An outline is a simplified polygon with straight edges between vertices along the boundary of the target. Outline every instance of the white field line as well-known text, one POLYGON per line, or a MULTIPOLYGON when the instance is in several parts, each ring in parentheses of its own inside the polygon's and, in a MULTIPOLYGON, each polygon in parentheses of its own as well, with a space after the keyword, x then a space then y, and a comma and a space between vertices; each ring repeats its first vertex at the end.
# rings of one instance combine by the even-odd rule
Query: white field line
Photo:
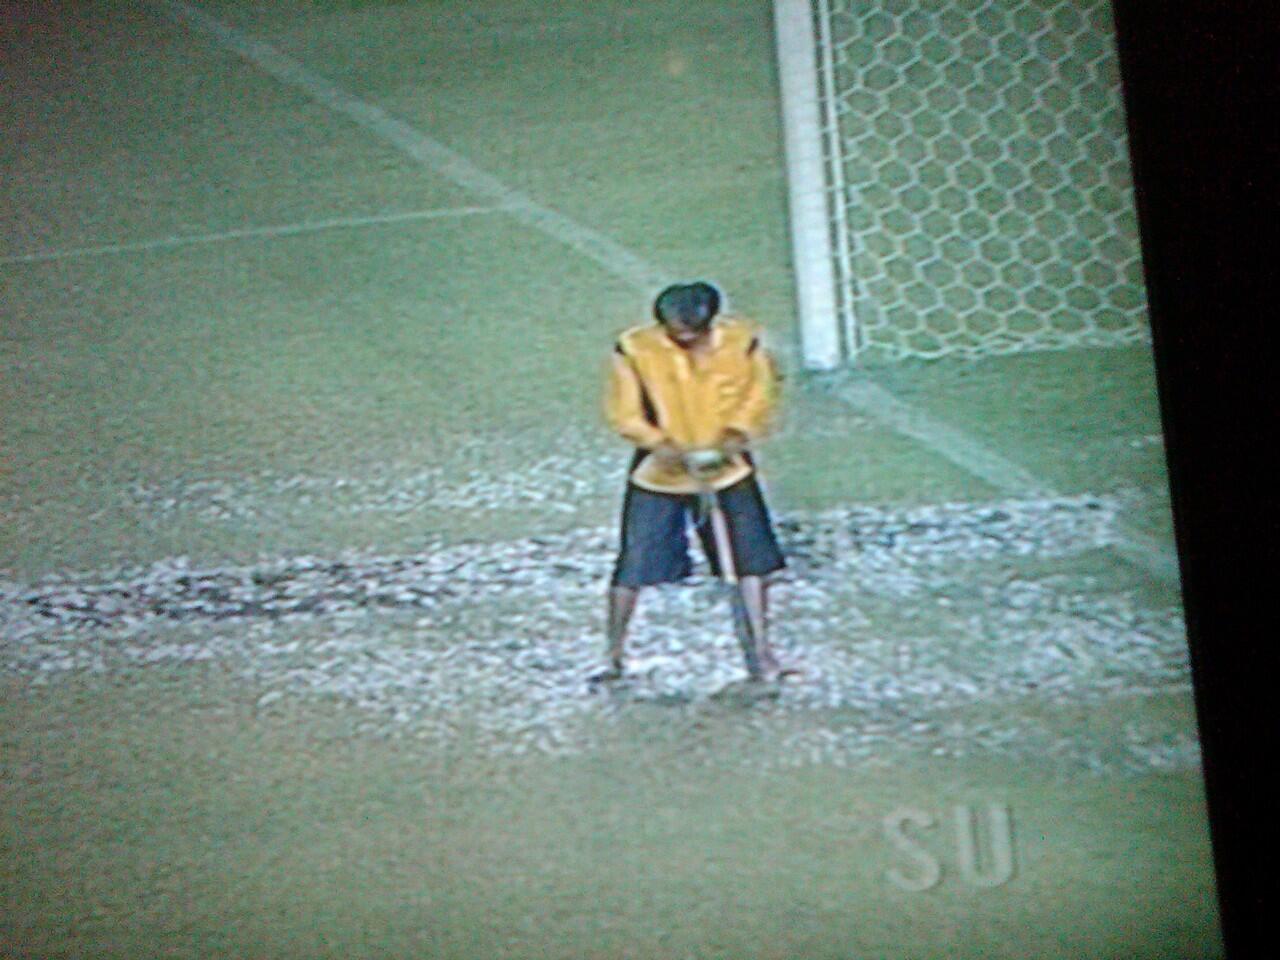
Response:
POLYGON ((1051 487, 1025 469, 989 449, 961 431, 940 422, 901 400, 879 385, 864 379, 836 389, 835 395, 847 404, 900 434, 919 441, 969 472, 1000 490, 1030 497, 1059 497, 1051 487))
POLYGON ((253 39, 182 0, 152 0, 151 5, 169 18, 201 32, 279 80, 351 120, 414 159, 466 189, 506 208, 510 215, 544 234, 559 240, 612 273, 646 288, 658 288, 670 281, 668 275, 607 236, 537 202, 472 164, 468 159, 379 108, 351 94, 270 45, 253 39))
POLYGON ((502 206, 468 206, 452 208, 442 208, 358 217, 328 219, 281 225, 248 228, 194 235, 177 235, 149 240, 40 252, 28 254, 0 257, 0 265, 53 261, 98 256, 104 256, 260 237, 282 237, 338 229, 356 228, 406 222, 468 216, 505 211, 502 206))
MULTIPOLYGON (((181 0, 151 0, 151 5, 168 18, 204 34, 272 76, 344 116, 432 170, 464 188, 503 206, 514 218, 563 243, 625 281, 647 291, 662 286, 672 276, 601 233, 539 203, 472 164, 465 157, 306 68, 267 43, 257 41, 181 0)), ((919 412, 878 385, 864 381, 846 401, 896 431, 914 439, 961 467, 1007 492, 1046 494, 1053 488, 976 440, 919 412)), ((1136 531, 1128 531, 1116 548, 1122 556, 1158 576, 1177 579, 1177 559, 1162 545, 1136 531)))
MULTIPOLYGON (((996 453, 966 434, 935 419, 899 399, 882 387, 865 379, 837 390, 835 395, 858 411, 873 418, 897 432, 921 442, 957 465, 1002 491, 1028 497, 1061 498, 1063 494, 1025 469, 996 453)), ((1128 561, 1163 579, 1176 581, 1179 576, 1177 557, 1172 548, 1122 519, 1117 519, 1118 535, 1112 547, 1128 561)))

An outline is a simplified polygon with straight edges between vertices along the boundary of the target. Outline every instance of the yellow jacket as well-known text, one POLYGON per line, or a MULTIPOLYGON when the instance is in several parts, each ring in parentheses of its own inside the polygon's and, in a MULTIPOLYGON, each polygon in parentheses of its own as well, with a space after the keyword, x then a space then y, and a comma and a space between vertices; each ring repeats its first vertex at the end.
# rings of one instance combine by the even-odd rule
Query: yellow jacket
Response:
MULTIPOLYGON (((710 344, 704 349, 690 352, 673 342, 660 324, 633 328, 619 338, 612 357, 605 399, 605 416, 614 430, 641 450, 650 450, 665 442, 683 450, 718 446, 726 430, 738 430, 750 440, 759 437, 768 427, 776 404, 777 378, 773 362, 761 343, 758 330, 746 321, 725 318, 712 323, 710 344)), ((659 492, 694 493, 701 485, 682 466, 664 466, 651 456, 644 456, 630 475, 636 485, 659 492)), ((706 481, 713 489, 722 489, 748 476, 753 468, 746 458, 738 454, 706 481)))

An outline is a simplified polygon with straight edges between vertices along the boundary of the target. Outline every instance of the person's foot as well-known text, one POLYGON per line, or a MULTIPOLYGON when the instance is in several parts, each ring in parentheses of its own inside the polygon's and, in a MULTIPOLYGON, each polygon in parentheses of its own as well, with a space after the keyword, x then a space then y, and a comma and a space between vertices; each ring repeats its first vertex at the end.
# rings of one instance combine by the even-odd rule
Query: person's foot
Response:
POLYGON ((801 676, 804 672, 797 666, 780 662, 772 650, 765 650, 759 659, 760 670, 751 676, 753 680, 768 681, 777 681, 787 677, 801 676))
POLYGON ((614 682, 622 679, 624 675, 623 664, 620 659, 611 659, 604 667, 594 672, 588 676, 588 683, 592 685, 614 682))

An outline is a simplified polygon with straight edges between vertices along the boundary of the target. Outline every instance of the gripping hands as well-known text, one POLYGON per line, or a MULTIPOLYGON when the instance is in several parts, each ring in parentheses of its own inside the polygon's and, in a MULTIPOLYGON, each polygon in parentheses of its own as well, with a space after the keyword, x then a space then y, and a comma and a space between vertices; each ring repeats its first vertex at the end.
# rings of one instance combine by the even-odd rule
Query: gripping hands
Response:
POLYGON ((740 431, 728 428, 722 434, 715 446, 685 449, 666 441, 653 449, 653 455, 663 466, 670 467, 681 466, 697 480, 709 480, 735 457, 746 449, 748 437, 740 431))

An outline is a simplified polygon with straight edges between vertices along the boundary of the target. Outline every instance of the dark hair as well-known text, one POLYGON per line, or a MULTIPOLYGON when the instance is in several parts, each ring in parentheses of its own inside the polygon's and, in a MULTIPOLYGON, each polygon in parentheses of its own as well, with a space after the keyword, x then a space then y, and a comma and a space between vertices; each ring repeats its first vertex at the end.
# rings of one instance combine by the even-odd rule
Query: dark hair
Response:
POLYGON ((662 291, 654 301, 654 316, 660 323, 667 324, 676 322, 691 329, 700 330, 707 328, 720 309, 720 293, 712 284, 700 281, 692 284, 673 284, 662 291))
POLYGON ((719 290, 712 284, 702 281, 692 283, 689 288, 694 298, 699 314, 705 314, 707 324, 718 314, 721 304, 721 296, 719 290))

